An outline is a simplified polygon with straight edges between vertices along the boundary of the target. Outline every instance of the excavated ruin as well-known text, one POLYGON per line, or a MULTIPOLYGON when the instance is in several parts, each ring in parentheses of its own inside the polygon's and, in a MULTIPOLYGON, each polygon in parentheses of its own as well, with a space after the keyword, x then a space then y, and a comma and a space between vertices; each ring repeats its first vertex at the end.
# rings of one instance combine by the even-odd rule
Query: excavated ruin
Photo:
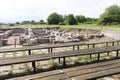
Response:
POLYGON ((52 43, 67 42, 72 42, 85 41, 89 41, 108 40, 113 39, 112 37, 108 36, 106 36, 106 32, 104 31, 99 30, 83 29, 71 29, 73 28, 67 29, 59 29, 55 28, 57 29, 53 28, 55 29, 50 28, 52 29, 35 28, 29 29, 31 28, 24 28, 26 29, 20 28, 13 28, 15 29, 4 30, 0 30, 0 41, 2 45, 2 46, 7 45, 14 45, 12 44, 21 45, 25 45, 23 44, 32 45, 43 44, 43 43, 47 44, 45 43, 52 43))

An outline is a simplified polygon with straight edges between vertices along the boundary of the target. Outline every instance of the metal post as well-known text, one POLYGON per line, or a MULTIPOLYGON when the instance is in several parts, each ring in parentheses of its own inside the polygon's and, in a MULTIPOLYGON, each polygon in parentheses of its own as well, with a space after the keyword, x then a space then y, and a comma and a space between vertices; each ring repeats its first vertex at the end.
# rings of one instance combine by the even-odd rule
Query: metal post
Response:
POLYGON ((14 45, 16 49, 17 38, 16 39, 15 37, 14 42, 15 40, 14 45))
POLYGON ((92 59, 92 54, 90 54, 90 59, 92 59))
POLYGON ((108 44, 106 41, 106 46, 107 48, 108 44))
POLYGON ((109 55, 109 50, 107 53, 108 57, 109 55))
POLYGON ((36 68, 35 61, 32 62, 33 72, 36 73, 36 68))
POLYGON ((75 50, 75 46, 73 46, 73 50, 75 50))
POLYGON ((89 48, 89 43, 88 45, 88 50, 89 48))
POLYGON ((79 49, 79 44, 78 46, 78 51, 79 49))
POLYGON ((117 49, 116 54, 116 58, 118 58, 119 54, 118 56, 119 52, 117 49))
POLYGON ((117 41, 117 45, 119 45, 119 41, 117 41))
POLYGON ((48 48, 48 53, 50 53, 50 48, 48 48))
POLYGON ((64 56, 63 58, 63 68, 65 68, 66 67, 65 58, 64 56))
POLYGON ((31 55, 31 50, 28 50, 29 55, 31 55))
POLYGON ((100 53, 98 53, 98 63, 100 60, 100 53))
POLYGON ((112 46, 114 46, 114 42, 112 42, 112 46))
POLYGON ((52 47, 51 49, 51 54, 52 52, 52 47))
POLYGON ((93 48, 95 48, 95 44, 93 44, 93 48))
POLYGON ((58 58, 58 62, 61 63, 60 58, 58 58))

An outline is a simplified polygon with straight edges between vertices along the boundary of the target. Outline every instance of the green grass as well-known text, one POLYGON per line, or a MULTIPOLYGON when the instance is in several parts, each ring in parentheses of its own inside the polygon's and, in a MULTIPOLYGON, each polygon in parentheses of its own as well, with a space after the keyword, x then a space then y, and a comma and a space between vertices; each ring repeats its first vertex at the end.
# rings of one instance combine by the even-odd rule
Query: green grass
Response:
POLYGON ((17 28, 15 27, 20 28, 59 28, 57 27, 64 28, 77 28, 88 29, 92 29, 97 30, 95 29, 100 30, 116 30, 120 31, 120 24, 118 25, 109 25, 103 26, 95 24, 86 24, 72 25, 33 25, 30 24, 26 25, 18 25, 11 27, 4 26, 3 28, 6 28, 4 29, 9 28, 17 28))
POLYGON ((80 24, 78 25, 26 25, 14 26, 12 27, 26 28, 59 28, 57 27, 64 28, 76 28, 89 29, 93 29, 97 30, 95 29, 102 30, 120 30, 120 25, 109 25, 103 26, 95 24, 80 24))
POLYGON ((12 52, 12 54, 14 57, 17 56, 17 52, 12 52))

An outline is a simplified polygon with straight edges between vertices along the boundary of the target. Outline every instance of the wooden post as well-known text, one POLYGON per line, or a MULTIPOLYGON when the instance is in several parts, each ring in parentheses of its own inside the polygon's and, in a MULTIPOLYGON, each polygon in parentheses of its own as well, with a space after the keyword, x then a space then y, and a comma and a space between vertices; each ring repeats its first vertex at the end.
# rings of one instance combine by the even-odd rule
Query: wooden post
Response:
POLYGON ((116 53, 116 58, 118 58, 119 54, 119 50, 117 50, 116 53))
POLYGON ((31 50, 28 50, 29 55, 31 55, 31 50))
POLYGON ((66 67, 65 58, 64 56, 63 58, 63 68, 65 68, 66 67))
POLYGON ((35 61, 32 62, 33 72, 36 73, 36 68, 35 61))
POLYGON ((100 60, 100 53, 98 53, 98 63, 100 60))
POLYGON ((79 44, 77 48, 78 48, 79 51, 79 44))

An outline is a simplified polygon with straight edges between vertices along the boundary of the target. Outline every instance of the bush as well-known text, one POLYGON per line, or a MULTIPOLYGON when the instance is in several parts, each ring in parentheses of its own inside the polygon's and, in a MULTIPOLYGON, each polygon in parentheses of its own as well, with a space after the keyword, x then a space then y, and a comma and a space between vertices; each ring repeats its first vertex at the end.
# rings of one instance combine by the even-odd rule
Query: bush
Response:
POLYGON ((9 24, 9 26, 15 26, 15 24, 9 24))
POLYGON ((68 25, 77 25, 77 20, 75 19, 73 14, 70 14, 68 15, 66 20, 68 25))
POLYGON ((60 22, 59 25, 66 25, 66 23, 64 22, 60 22))
POLYGON ((111 25, 118 25, 120 23, 118 22, 112 22, 111 25))

